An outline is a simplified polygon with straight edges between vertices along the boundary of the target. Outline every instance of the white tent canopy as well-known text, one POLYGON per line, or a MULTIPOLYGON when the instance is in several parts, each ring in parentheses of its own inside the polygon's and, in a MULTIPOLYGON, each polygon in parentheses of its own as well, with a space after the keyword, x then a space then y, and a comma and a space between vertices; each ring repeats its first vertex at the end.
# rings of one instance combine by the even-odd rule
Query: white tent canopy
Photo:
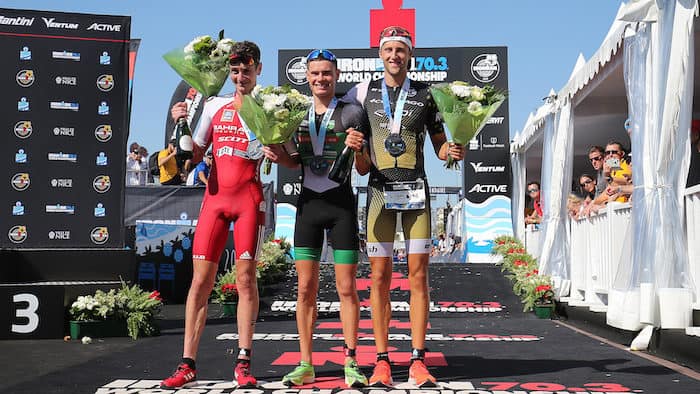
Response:
MULTIPOLYGON (((633 172, 635 188, 632 218, 635 248, 632 259, 617 272, 616 285, 625 282, 621 293, 638 290, 641 278, 652 283, 654 291, 665 288, 681 288, 694 292, 694 286, 689 279, 687 249, 683 247, 682 208, 680 194, 687 170, 688 151, 676 147, 687 147, 689 125, 693 113, 692 100, 697 81, 693 77, 699 62, 695 62, 694 54, 697 0, 633 0, 622 4, 601 46, 586 62, 581 54, 569 80, 557 94, 555 100, 549 100, 530 117, 511 145, 511 162, 520 164, 514 167, 514 186, 513 190, 523 190, 526 180, 542 180, 545 215, 541 240, 546 247, 540 260, 541 271, 565 281, 570 269, 561 263, 561 243, 567 243, 566 226, 553 225, 565 210, 566 196, 577 182, 579 174, 594 172, 588 160, 588 148, 594 145, 605 146, 609 140, 620 141, 627 150, 632 149, 633 172), (626 42, 639 42, 648 36, 650 50, 644 51, 626 42), (624 122, 631 116, 634 127, 632 142, 625 131, 624 122), (573 141, 571 157, 552 153, 552 149, 568 150, 573 141), (648 79, 640 82, 639 77, 641 70, 648 74, 648 79), (654 226, 663 225, 664 231, 655 231, 654 226), (627 103, 629 94, 636 102, 627 103), (550 196, 558 201, 547 201, 550 196)), ((521 221, 514 221, 514 234, 520 234, 521 221)), ((636 324, 648 323, 658 325, 658 321, 637 320, 636 324)), ((522 214, 522 205, 512 209, 522 214)), ((514 196, 513 202, 521 200, 514 196)))

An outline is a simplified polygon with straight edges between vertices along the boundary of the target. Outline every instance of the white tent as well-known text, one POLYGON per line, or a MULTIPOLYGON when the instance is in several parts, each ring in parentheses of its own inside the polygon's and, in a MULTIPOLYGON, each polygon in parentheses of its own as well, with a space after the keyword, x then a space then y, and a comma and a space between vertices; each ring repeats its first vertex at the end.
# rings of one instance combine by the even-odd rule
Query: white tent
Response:
MULTIPOLYGON (((677 307, 677 313, 686 313, 696 294, 690 273, 684 235, 681 191, 685 185, 688 157, 688 131, 693 112, 694 70, 697 66, 694 53, 694 30, 697 7, 697 0, 634 0, 622 5, 616 18, 598 51, 584 64, 579 61, 567 84, 560 90, 554 103, 546 103, 531 117, 511 145, 515 191, 534 175, 541 175, 545 214, 541 247, 540 271, 557 278, 561 296, 565 294, 571 268, 567 266, 568 230, 564 224, 566 196, 571 188, 571 176, 591 171, 587 156, 589 145, 604 145, 609 140, 620 140, 632 148, 634 192, 632 207, 631 258, 620 260, 607 309, 608 323, 621 328, 637 330, 645 324, 666 326, 655 312, 670 297, 686 306, 677 307), (628 116, 633 124, 632 141, 626 134, 623 125, 628 116)), ((521 234, 521 221, 514 220, 514 234, 521 234)), ((625 234, 618 234, 618 242, 624 242, 625 234)), ((520 204, 514 212, 523 213, 520 204)), ((514 203, 521 199, 513 195, 514 203)))

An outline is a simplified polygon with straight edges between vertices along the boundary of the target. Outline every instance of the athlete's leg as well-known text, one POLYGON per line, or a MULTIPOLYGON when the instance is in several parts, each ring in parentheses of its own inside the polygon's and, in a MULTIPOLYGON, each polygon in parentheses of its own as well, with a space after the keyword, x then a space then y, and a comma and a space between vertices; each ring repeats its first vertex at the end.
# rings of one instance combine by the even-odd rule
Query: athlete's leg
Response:
POLYGON ((360 305, 356 285, 357 263, 338 263, 336 258, 335 270, 336 280, 336 288, 338 293, 340 304, 340 317, 342 325, 342 330, 346 345, 351 349, 357 349, 357 340, 359 320, 360 305))
POLYGON ((296 311, 296 319, 299 338, 299 342, 301 357, 301 361, 307 362, 312 364, 312 339, 314 326, 317 318, 317 296, 319 288, 319 273, 320 265, 318 261, 308 260, 297 260, 295 263, 298 279, 298 287, 296 311))
POLYGON ((256 273, 256 260, 252 259, 238 259, 235 261, 236 269, 236 283, 239 295, 238 300, 237 317, 239 340, 239 348, 248 349, 252 349, 252 339, 255 329, 254 329, 258 314, 259 306, 259 300, 256 273))
POLYGON ((408 254, 409 283, 410 289, 410 308, 409 315, 411 330, 412 348, 417 349, 424 349, 425 345, 425 339, 427 328, 430 297, 428 289, 428 270, 429 254, 408 254))
POLYGON ((185 330, 184 339, 183 358, 189 358, 196 360, 197 353, 202 331, 206 322, 208 300, 211 294, 215 280, 218 264, 214 262, 196 258, 193 262, 193 276, 186 302, 185 319, 185 330))

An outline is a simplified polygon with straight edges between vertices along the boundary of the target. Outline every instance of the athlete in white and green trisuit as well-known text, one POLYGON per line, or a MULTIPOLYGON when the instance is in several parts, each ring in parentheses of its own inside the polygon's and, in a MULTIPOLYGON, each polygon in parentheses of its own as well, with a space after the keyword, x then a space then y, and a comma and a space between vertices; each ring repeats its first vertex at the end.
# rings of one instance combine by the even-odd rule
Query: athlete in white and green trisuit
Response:
POLYGON ((327 231, 333 251, 335 264, 336 286, 340 302, 340 316, 345 344, 345 381, 348 386, 361 387, 367 385, 367 379, 357 365, 355 353, 356 349, 359 317, 359 300, 355 283, 357 268, 359 243, 355 196, 347 179, 342 185, 328 179, 330 166, 346 145, 355 150, 355 163, 359 160, 369 163, 369 155, 362 149, 364 136, 359 130, 368 130, 369 126, 365 112, 361 108, 336 100, 335 87, 339 74, 335 57, 329 50, 314 50, 307 57, 307 70, 306 74, 313 97, 313 102, 308 119, 302 123, 292 142, 284 145, 269 146, 264 148, 266 156, 274 162, 293 168, 301 166, 303 173, 303 189, 298 200, 294 239, 295 255, 295 264, 298 276, 298 296, 296 310, 296 318, 299 335, 301 358, 299 366, 283 377, 283 383, 290 386, 312 383, 315 378, 312 360, 312 335, 317 315, 316 300, 319 287, 319 263, 325 229, 327 231), (347 116, 352 112, 355 116, 347 116))

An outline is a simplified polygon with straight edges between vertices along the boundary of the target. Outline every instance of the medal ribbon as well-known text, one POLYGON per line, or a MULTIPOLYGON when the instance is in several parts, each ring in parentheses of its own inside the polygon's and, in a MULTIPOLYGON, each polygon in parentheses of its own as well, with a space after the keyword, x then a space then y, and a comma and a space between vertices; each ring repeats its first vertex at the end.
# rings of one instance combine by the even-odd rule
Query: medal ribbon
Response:
POLYGON ((312 101, 309 113, 309 132, 313 150, 314 156, 322 156, 325 142, 325 137, 328 125, 330 121, 335 108, 337 104, 337 100, 334 96, 330 104, 327 109, 322 120, 318 134, 316 127, 316 115, 314 102, 312 101))
POLYGON ((382 81, 382 100, 385 112, 389 120, 390 130, 391 134, 400 134, 400 127, 403 114, 403 110, 407 97, 410 84, 410 79, 406 77, 402 85, 401 90, 397 99, 395 107, 396 113, 396 117, 394 118, 391 111, 390 102, 387 85, 384 79, 382 81))
POLYGON ((249 141, 249 142, 253 141, 257 139, 255 135, 247 125, 242 117, 237 113, 236 113, 247 137, 249 141))

